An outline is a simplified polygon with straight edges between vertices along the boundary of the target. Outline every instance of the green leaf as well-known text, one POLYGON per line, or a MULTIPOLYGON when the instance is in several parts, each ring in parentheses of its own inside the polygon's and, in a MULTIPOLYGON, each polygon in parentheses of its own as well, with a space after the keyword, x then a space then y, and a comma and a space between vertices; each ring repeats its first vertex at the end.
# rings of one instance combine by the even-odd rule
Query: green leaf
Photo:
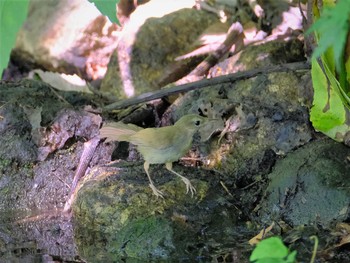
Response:
POLYGON ((314 93, 313 106, 310 112, 310 119, 315 129, 322 132, 333 139, 341 142, 345 140, 347 132, 350 131, 350 126, 346 123, 350 115, 349 78, 350 61, 344 61, 344 52, 347 36, 349 30, 350 0, 339 0, 335 5, 333 0, 325 0, 323 3, 323 11, 320 17, 316 4, 313 9, 314 15, 318 19, 308 32, 315 31, 315 36, 318 46, 314 52, 312 59, 312 78, 314 93))
POLYGON ((22 26, 24 21, 26 20, 29 0, 1 0, 0 3, 0 74, 2 75, 3 70, 7 67, 11 51, 14 46, 17 34, 19 30, 22 26))
POLYGON ((290 254, 288 248, 283 244, 282 240, 278 237, 271 237, 261 241, 256 247, 253 251, 250 257, 250 261, 258 263, 294 263, 296 255, 296 250, 290 254))
POLYGON ((258 259, 258 260, 254 262, 258 263, 286 263, 286 261, 280 258, 264 258, 260 259, 258 259))
POLYGON ((287 257, 285 262, 288 263, 294 263, 296 260, 297 251, 292 251, 287 257))
MULTIPOLYGON (((319 64, 316 59, 312 59, 312 69, 311 71, 314 90, 313 106, 312 106, 310 114, 310 119, 315 129, 320 131, 325 132, 335 127, 344 123, 345 119, 345 113, 344 106, 340 97, 335 88, 334 88, 324 72, 319 64)), ((335 84, 338 81, 334 80, 335 84)))
POLYGON ((345 64, 345 67, 347 75, 347 80, 350 84, 350 57, 349 57, 345 64))
POLYGON ((337 68, 340 69, 342 65, 343 61, 343 53, 349 29, 350 0, 339 0, 335 6, 333 7, 326 6, 321 16, 310 28, 307 32, 308 33, 315 31, 319 36, 318 46, 315 50, 313 54, 313 58, 317 58, 321 56, 328 48, 332 47, 337 68))
POLYGON ((89 0, 89 2, 93 3, 102 14, 108 17, 111 22, 116 23, 119 25, 120 25, 119 21, 116 15, 117 11, 117 4, 118 4, 120 0, 89 0))

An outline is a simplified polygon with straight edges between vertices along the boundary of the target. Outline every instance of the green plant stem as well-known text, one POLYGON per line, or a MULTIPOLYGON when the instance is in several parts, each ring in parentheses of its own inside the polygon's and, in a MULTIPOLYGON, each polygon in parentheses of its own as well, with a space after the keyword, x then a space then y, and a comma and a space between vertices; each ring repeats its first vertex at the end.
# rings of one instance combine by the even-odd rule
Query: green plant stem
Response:
POLYGON ((311 235, 310 240, 314 240, 315 244, 314 242, 314 245, 312 256, 310 262, 310 263, 314 263, 317 251, 319 241, 317 237, 318 236, 312 236, 311 235))

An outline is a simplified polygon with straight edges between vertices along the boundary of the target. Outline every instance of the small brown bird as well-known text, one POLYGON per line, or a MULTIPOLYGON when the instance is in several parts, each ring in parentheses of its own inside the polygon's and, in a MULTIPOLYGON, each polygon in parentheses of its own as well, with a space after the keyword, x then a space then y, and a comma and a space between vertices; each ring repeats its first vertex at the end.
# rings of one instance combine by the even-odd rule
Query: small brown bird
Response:
POLYGON ((156 196, 163 198, 163 193, 155 187, 149 173, 149 168, 150 164, 158 164, 165 163, 166 168, 171 172, 180 177, 186 185, 187 194, 191 190, 192 197, 196 190, 188 179, 176 172, 172 168, 172 162, 176 161, 185 155, 192 145, 193 135, 207 122, 207 118, 194 114, 190 114, 182 117, 172 126, 157 128, 148 128, 144 129, 132 124, 126 124, 119 122, 109 123, 103 126, 100 130, 101 137, 107 137, 107 141, 115 140, 120 141, 126 141, 136 145, 138 150, 144 158, 144 167, 150 183, 149 185, 156 196))

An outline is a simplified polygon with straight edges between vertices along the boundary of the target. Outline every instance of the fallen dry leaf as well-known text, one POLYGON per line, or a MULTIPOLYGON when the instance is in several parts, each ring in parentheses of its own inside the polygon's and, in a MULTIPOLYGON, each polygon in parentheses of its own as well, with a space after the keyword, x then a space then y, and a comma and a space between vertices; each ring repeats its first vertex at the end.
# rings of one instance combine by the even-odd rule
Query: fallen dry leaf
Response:
POLYGON ((258 235, 254 236, 253 238, 248 241, 250 245, 255 245, 259 243, 264 237, 267 233, 271 231, 275 223, 273 222, 270 226, 261 230, 258 235))
POLYGON ((41 70, 34 70, 29 74, 29 78, 33 78, 33 75, 36 74, 41 78, 41 80, 49 84, 58 90, 67 91, 73 91, 85 93, 92 93, 89 89, 86 83, 86 82, 76 75, 72 75, 62 74, 51 72, 45 72, 41 70))

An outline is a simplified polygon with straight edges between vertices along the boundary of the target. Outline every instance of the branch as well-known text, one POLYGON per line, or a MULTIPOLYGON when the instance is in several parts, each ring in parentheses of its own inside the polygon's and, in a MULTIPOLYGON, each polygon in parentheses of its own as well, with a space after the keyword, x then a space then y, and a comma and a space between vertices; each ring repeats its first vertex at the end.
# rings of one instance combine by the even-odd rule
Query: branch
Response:
POLYGON ((256 76, 260 74, 266 74, 274 72, 282 72, 302 70, 309 70, 311 67, 308 62, 293 62, 295 63, 290 63, 260 68, 250 70, 216 77, 209 79, 205 79, 194 82, 162 89, 154 92, 145 93, 138 96, 132 98, 119 101, 108 105, 103 108, 104 111, 108 111, 125 108, 129 106, 142 103, 161 98, 167 96, 179 93, 186 92, 211 86, 224 83, 235 82, 239 80, 251 78, 256 76))

